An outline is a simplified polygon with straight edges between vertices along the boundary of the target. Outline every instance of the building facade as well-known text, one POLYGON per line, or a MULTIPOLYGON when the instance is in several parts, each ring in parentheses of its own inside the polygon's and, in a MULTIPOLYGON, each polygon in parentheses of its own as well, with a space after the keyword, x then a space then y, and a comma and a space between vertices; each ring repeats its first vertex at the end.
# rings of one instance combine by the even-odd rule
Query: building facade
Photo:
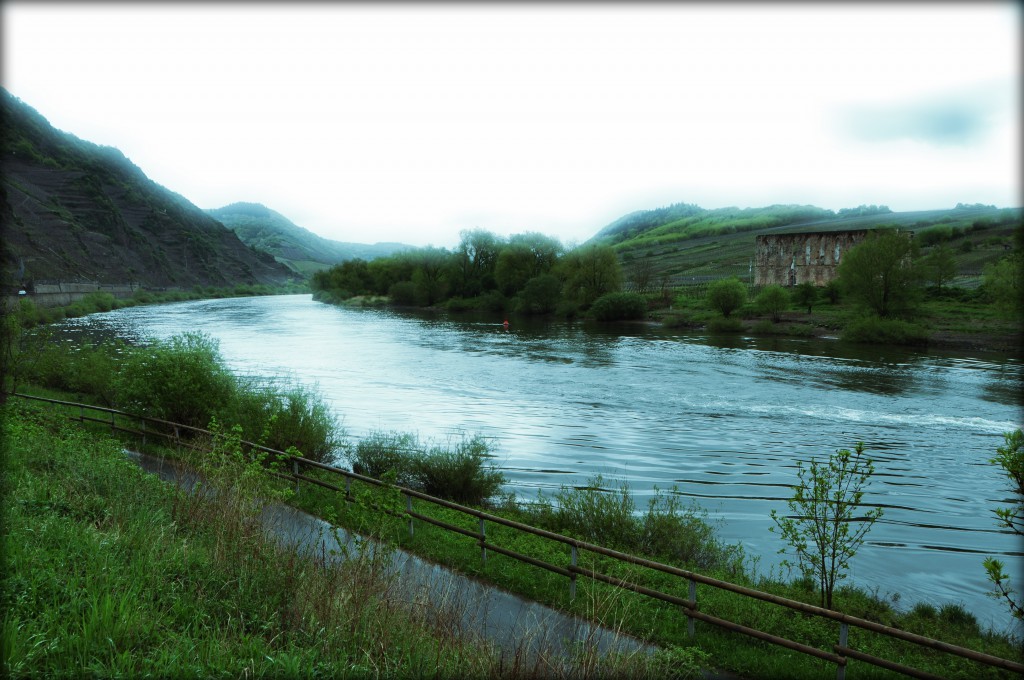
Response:
POLYGON ((754 286, 778 285, 788 287, 810 282, 817 286, 824 286, 836 278, 838 266, 844 253, 864 239, 870 230, 859 230, 757 235, 755 243, 755 267, 754 286))

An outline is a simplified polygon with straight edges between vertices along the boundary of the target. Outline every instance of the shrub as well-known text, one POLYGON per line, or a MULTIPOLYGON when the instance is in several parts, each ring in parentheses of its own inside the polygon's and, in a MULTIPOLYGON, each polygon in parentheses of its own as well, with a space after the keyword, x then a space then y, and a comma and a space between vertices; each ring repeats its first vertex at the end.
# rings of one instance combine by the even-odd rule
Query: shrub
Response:
POLYGON ((624 292, 607 293, 597 299, 590 308, 590 313, 596 320, 603 321, 632 320, 644 318, 647 308, 645 299, 641 294, 624 292))
POLYGON ((347 456, 355 473, 379 479, 392 475, 396 484, 441 498, 470 505, 481 505, 496 496, 505 477, 488 463, 490 457, 488 441, 479 436, 463 440, 450 447, 422 445, 414 435, 378 432, 362 440, 347 456))
POLYGON ((282 391, 273 390, 253 384, 239 384, 229 402, 217 411, 219 419, 226 423, 240 426, 246 439, 279 451, 286 451, 293 446, 302 457, 326 464, 336 463, 338 449, 341 445, 341 431, 335 416, 321 396, 312 389, 299 385, 291 386, 282 391))
POLYGON ((725 317, 729 317, 732 311, 736 310, 746 302, 747 294, 745 286, 735 277, 714 281, 709 285, 707 293, 707 301, 710 308, 721 313, 725 317))
POLYGON ((404 305, 413 305, 416 301, 416 288, 412 281, 401 281, 392 285, 389 290, 388 294, 395 304, 404 305))
POLYGON ((878 344, 915 345, 926 345, 928 341, 928 333, 927 329, 919 325, 895 319, 885 319, 875 316, 865 316, 857 319, 848 324, 841 334, 841 339, 852 342, 878 344))
POLYGON ((217 341, 202 333, 185 333, 128 352, 124 358, 121 371, 115 382, 115 393, 119 405, 128 411, 196 427, 206 427, 219 408, 230 401, 236 391, 233 377, 223 365, 217 341))
POLYGON ((489 446, 486 440, 479 436, 457 442, 453 448, 433 446, 416 455, 412 461, 416 488, 430 495, 460 503, 479 506, 496 496, 505 480, 502 473, 489 464, 489 446))
POLYGON ((702 568, 733 565, 742 560, 740 549, 724 545, 716 538, 713 526, 706 521, 706 512, 693 503, 685 507, 675 486, 668 493, 656 488, 645 513, 639 513, 627 482, 621 481, 616 489, 605 489, 605 479, 598 474, 581 487, 562 486, 552 499, 539 494, 538 501, 518 510, 526 521, 542 528, 572 536, 582 540, 644 555, 702 568))
POLYGON ((793 292, 794 302, 802 308, 806 306, 808 314, 812 313, 813 306, 817 299, 818 295, 818 288, 811 282, 807 281, 798 285, 793 292))
POLYGON ((708 332, 715 333, 731 333, 740 332, 745 329, 741 320, 733 318, 716 318, 709 321, 707 325, 708 332))
POLYGON ((778 322, 781 318, 782 312, 786 310, 790 302, 788 292, 780 286, 776 285, 766 286, 755 298, 755 305, 762 314, 768 314, 771 318, 772 322, 778 322))
POLYGON ((358 474, 379 479, 390 473, 395 474, 395 484, 410 488, 416 485, 412 462, 420 444, 414 435, 382 432, 374 432, 362 440, 346 454, 353 471, 358 474))

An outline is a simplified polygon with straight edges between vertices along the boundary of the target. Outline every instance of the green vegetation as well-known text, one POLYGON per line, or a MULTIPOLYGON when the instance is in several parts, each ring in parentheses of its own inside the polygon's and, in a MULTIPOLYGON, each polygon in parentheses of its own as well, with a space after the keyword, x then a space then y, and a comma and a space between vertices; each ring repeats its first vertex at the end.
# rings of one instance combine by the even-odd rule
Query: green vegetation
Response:
MULTIPOLYGON (((277 663, 299 663, 307 669, 329 655, 339 664, 369 665, 370 671, 360 668, 348 671, 349 676, 387 671, 402 676, 408 663, 415 674, 422 657, 441 652, 429 644, 447 645, 452 664, 469 663, 458 650, 474 649, 477 663, 490 663, 477 644, 446 628, 453 639, 430 643, 409 627, 421 620, 384 598, 373 599, 381 590, 346 574, 328 573, 321 586, 304 585, 292 571, 278 571, 282 564, 300 567, 305 563, 288 556, 273 558, 233 539, 247 534, 246 525, 213 519, 230 510, 230 503, 215 510, 189 510, 179 529, 147 524, 145 550, 130 547, 118 555, 128 560, 140 557, 146 566, 112 560, 103 552, 106 570, 88 565, 76 578, 97 579, 98 585, 79 580, 72 583, 86 597, 108 592, 115 605, 123 593, 139 592, 141 600, 129 600, 111 620, 140 621, 130 616, 140 610, 137 601, 154 602, 146 616, 158 617, 165 607, 196 614, 175 624, 158 622, 160 644, 147 637, 129 639, 102 627, 85 647, 98 674, 137 674, 153 667, 147 649, 200 675, 223 667, 234 673, 239 659, 259 658, 255 673, 278 674, 277 663), (177 556, 174 569, 153 563, 150 551, 173 552, 172 543, 194 559, 208 553, 227 560, 227 577, 206 566, 183 571, 177 556), (174 533, 210 523, 212 534, 224 526, 232 540, 216 539, 210 549, 200 547, 199 539, 174 533), (352 618, 333 620, 302 613, 304 605, 326 607, 336 601, 344 603, 333 615, 355 616, 361 623, 354 626, 352 618), (339 652, 346 631, 353 631, 358 639, 374 646, 374 652, 339 652), (148 577, 136 592, 111 580, 123 570, 148 577), (332 599, 370 594, 367 609, 352 606, 365 600, 332 599), (333 633, 324 640, 309 632, 327 626, 333 633), (238 592, 242 600, 224 599, 222 588, 238 592), (123 659, 124 666, 108 669, 106 658, 123 659), (169 605, 145 589, 159 586, 169 605), (280 616, 259 610, 268 599, 280 616), (247 646, 234 641, 239 629, 247 646), (263 621, 258 631, 245 622, 263 621), (212 616, 206 607, 225 607, 212 616), (292 645, 284 658, 279 645, 292 645), (364 623, 377 633, 360 632, 364 623), (217 604, 207 604, 206 594, 211 594, 217 604), (165 588, 167 582, 180 583, 176 588, 165 588), (279 634, 278 626, 291 626, 279 634), (283 579, 288 588, 276 586, 283 579), (387 620, 373 617, 387 613, 387 620)), ((583 674, 663 677, 670 666, 690 670, 710 662, 748 675, 783 674, 793 677, 817 677, 832 669, 807 657, 766 645, 699 623, 696 639, 687 638, 686 620, 677 607, 583 578, 578 581, 576 599, 568 600, 567 579, 489 550, 486 564, 481 563, 479 545, 470 538, 417 521, 411 537, 404 522, 379 514, 381 508, 404 509, 394 490, 353 481, 350 504, 338 493, 307 483, 288 501, 348 527, 372 532, 430 558, 534 598, 667 646, 667 651, 634 667, 618 666, 619 660, 590 656, 583 674)), ((539 496, 535 504, 520 505, 509 498, 493 500, 490 512, 581 537, 601 537, 601 543, 729 581, 805 602, 815 601, 821 596, 812 582, 755 574, 738 547, 721 544, 702 513, 681 503, 675 490, 657 493, 645 512, 637 512, 627 486, 606 490, 603 480, 595 479, 584 489, 564 488, 551 499, 539 496)), ((831 604, 838 610, 1012 659, 1022 658, 1014 641, 981 629, 970 614, 953 605, 934 612, 922 607, 902 614, 888 601, 855 588, 837 587, 831 604)), ((825 649, 836 642, 834 625, 799 616, 778 607, 701 585, 699 599, 701 610, 825 649)), ((61 669, 54 664, 66 663, 67 643, 33 646, 36 641, 78 639, 61 626, 77 620, 66 611, 48 600, 28 599, 4 630, 10 632, 11 660, 47 653, 18 667, 47 674, 61 669), (40 629, 27 626, 30 616, 42 620, 40 629)), ((273 432, 273 425, 237 423, 227 408, 218 412, 211 428, 222 435, 221 455, 210 460, 192 459, 193 465, 204 467, 213 480, 243 479, 242 489, 266 489, 267 497, 285 493, 288 481, 261 481, 256 473, 274 462, 238 453, 243 433, 273 432)), ((94 523, 112 503, 78 481, 61 485, 62 492, 35 490, 31 498, 57 506, 67 498, 85 498, 91 513, 67 531, 75 538, 47 543, 53 551, 67 549, 78 555, 80 540, 96 541, 96 545, 117 546, 130 529, 111 529, 94 523)), ((971 664, 857 630, 850 641, 858 648, 952 677, 1001 677, 971 664)), ((41 365, 70 367, 78 362, 95 366, 70 371, 70 375, 102 375, 112 355, 96 350, 71 354, 61 347, 39 347, 30 342, 20 345, 25 368, 23 378, 33 377, 41 365)), ((579 565, 684 598, 688 597, 685 580, 581 551, 579 565)), ((569 564, 566 545, 488 522, 487 542, 558 565, 569 564)), ((47 442, 37 447, 77 456, 76 465, 51 463, 52 458, 35 453, 37 445, 30 444, 24 460, 40 462, 31 477, 41 484, 48 469, 80 475, 90 459, 78 453, 81 439, 65 447, 47 442)), ((413 511, 471 532, 479 530, 477 518, 416 500, 413 511)), ((385 459, 414 442, 416 451, 428 450, 408 435, 381 435, 379 445, 370 440, 363 450, 368 459, 376 455, 385 459)), ((158 345, 158 353, 192 352, 209 359, 212 347, 201 339, 158 345)), ((34 555, 18 564, 78 565, 54 553, 34 555)), ((889 677, 885 673, 859 662, 848 668, 848 678, 889 677)), ((208 370, 217 375, 219 369, 207 361, 180 361, 187 370, 208 370)), ((459 483, 460 472, 441 464, 441 477, 448 483, 459 483)), ((49 584, 65 583, 65 576, 33 568, 49 584)), ((452 666, 451 676, 474 675, 480 666, 452 666)), ((338 477, 310 468, 306 474, 337 485, 338 477)), ((398 479, 401 465, 384 461, 385 474, 398 479)), ((469 458, 484 459, 482 445, 467 439, 472 449, 469 458)), ((104 472, 111 493, 123 493, 123 485, 104 472)), ((24 582, 16 580, 5 592, 24 592, 24 582)), ((324 660, 324 673, 346 675, 324 660)), ((21 524, 6 522, 4 526, 38 526, 37 518, 21 524)), ((31 504, 15 504, 15 511, 39 509, 31 504)), ((11 418, 39 420, 21 410, 11 418)), ((13 531, 9 534, 31 542, 36 537, 13 531)), ((28 578, 24 566, 8 578, 28 578)), ((144 635, 145 627, 133 626, 129 635, 144 635)), ((141 518, 145 514, 131 509, 122 515, 141 518)), ((184 500, 171 501, 171 507, 187 508, 184 500)), ((66 370, 40 371, 42 378, 66 370)), ((115 363, 113 386, 121 380, 115 363)), ((487 673, 500 675, 492 666, 486 666, 487 673)), ((121 348, 128 353, 148 348, 121 348)), ((98 429, 87 438, 100 438, 98 429)), ((445 677, 447 665, 437 671, 445 677)), ((78 517, 78 509, 67 516, 78 517)))
POLYGON ((304 456, 328 464, 336 459, 341 442, 340 427, 328 406, 320 396, 303 387, 286 385, 273 391, 228 372, 215 341, 203 334, 189 333, 135 347, 119 343, 80 346, 52 341, 48 333, 17 332, 10 336, 11 344, 4 350, 13 357, 12 370, 5 378, 4 392, 26 384, 65 391, 78 399, 203 429, 214 419, 241 426, 250 441, 260 440, 268 446, 295 447, 304 456))
POLYGON ((282 283, 294 277, 270 255, 250 249, 235 234, 182 197, 153 182, 119 150, 90 143, 52 127, 43 116, 0 87, 0 116, 4 121, 4 134, 0 140, 0 153, 6 161, 0 185, 5 195, 4 236, 4 284, 5 288, 29 280, 136 282, 152 286, 177 286, 282 283), (15 264, 23 271, 14 279, 15 264))
POLYGON ((859 302, 869 311, 882 317, 906 315, 917 302, 920 289, 920 276, 913 263, 918 250, 913 239, 896 231, 887 230, 870 232, 864 240, 843 256, 838 268, 839 281, 849 299, 859 302))
POLYGON ((773 323, 780 322, 782 313, 790 306, 790 296, 788 292, 780 286, 774 285, 765 287, 757 296, 754 302, 757 309, 763 314, 768 315, 773 323))
POLYGON ((784 517, 774 510, 770 513, 781 534, 796 554, 799 568, 806 578, 815 580, 819 587, 821 606, 832 609, 836 584, 845 578, 849 565, 873 524, 884 512, 878 507, 863 512, 861 508, 864 491, 874 471, 873 461, 863 456, 863 444, 858 442, 853 453, 847 449, 839 450, 823 464, 812 458, 809 469, 804 467, 802 461, 798 461, 798 484, 788 505, 794 516, 784 517))
POLYGON ((647 306, 646 299, 641 295, 636 293, 616 292, 606 294, 595 300, 590 310, 591 315, 597 320, 602 321, 635 320, 642 319, 646 316, 647 306))
MULTIPOLYGON (((1016 497, 1011 507, 997 509, 996 514, 999 526, 1018 536, 1024 537, 1024 433, 1019 429, 1004 435, 1005 445, 997 448, 997 455, 989 462, 999 465, 1011 484, 1011 489, 1016 497)), ((1004 571, 1004 564, 999 560, 989 557, 983 563, 989 580, 993 586, 993 595, 1005 601, 1012 615, 1019 620, 1024 620, 1024 604, 1009 583, 1009 576, 1004 571)))
POLYGON ((728 318, 732 312, 738 309, 747 301, 747 289, 737 278, 729 278, 716 281, 708 287, 707 296, 708 305, 714 310, 719 312, 724 317, 728 318))
POLYGON ((926 328, 917 324, 896 319, 890 319, 873 316, 861 316, 849 322, 842 331, 840 337, 847 341, 867 344, 928 345, 928 332, 926 328))
POLYGON ((393 304, 420 307, 442 306, 451 311, 474 309, 499 313, 510 311, 528 315, 557 313, 565 317, 586 311, 603 295, 620 292, 623 280, 622 270, 613 250, 607 246, 589 245, 566 252, 558 240, 533 232, 512 235, 506 240, 485 230, 463 231, 461 241, 454 251, 432 247, 413 249, 368 261, 353 259, 314 274, 311 281, 315 299, 335 304, 367 296, 387 296, 393 304))
MULTIPOLYGON (((458 625, 466 605, 454 601, 435 609, 404 601, 395 585, 398 575, 385 568, 391 552, 380 548, 363 552, 356 543, 342 554, 301 552, 264 533, 259 513, 263 503, 290 495, 265 472, 265 462, 242 451, 238 430, 221 430, 222 437, 209 442, 209 452, 183 453, 216 493, 190 493, 161 482, 124 458, 120 442, 23 405, 4 406, 5 491, 2 645, 4 677, 339 677, 515 678, 549 674, 555 669, 517 651, 502 658, 489 643, 458 625)), ((696 649, 668 649, 658 655, 602 655, 584 642, 567 667, 558 667, 567 677, 696 678, 708 657, 696 649)), ((353 512, 376 514, 367 504, 353 512)))
POLYGON ((451 448, 433 444, 423 444, 412 434, 377 432, 361 440, 346 456, 354 473, 379 479, 389 479, 401 486, 463 504, 484 505, 497 496, 504 481, 504 476, 492 466, 489 460, 492 456, 488 442, 481 437, 464 438, 451 448))

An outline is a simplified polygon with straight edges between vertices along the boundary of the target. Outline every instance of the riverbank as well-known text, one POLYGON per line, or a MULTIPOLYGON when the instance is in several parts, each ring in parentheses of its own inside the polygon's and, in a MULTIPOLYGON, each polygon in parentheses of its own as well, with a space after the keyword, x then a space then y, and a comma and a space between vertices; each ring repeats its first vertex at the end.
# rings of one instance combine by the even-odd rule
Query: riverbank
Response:
POLYGON ((6 484, 3 589, 7 597, 3 618, 4 674, 5 678, 92 675, 100 677, 422 677, 441 678, 612 677, 647 679, 667 677, 699 677, 699 666, 665 665, 680 658, 631 653, 605 654, 588 643, 567 658, 525 655, 527 639, 501 648, 459 622, 481 603, 450 596, 441 606, 422 606, 427 600, 400 584, 394 571, 382 568, 389 551, 351 551, 346 560, 334 559, 265 533, 260 517, 265 500, 282 499, 282 491, 229 448, 214 451, 217 468, 199 461, 215 494, 189 493, 164 484, 125 458, 120 442, 99 432, 82 429, 37 410, 9 403, 3 409, 6 484))

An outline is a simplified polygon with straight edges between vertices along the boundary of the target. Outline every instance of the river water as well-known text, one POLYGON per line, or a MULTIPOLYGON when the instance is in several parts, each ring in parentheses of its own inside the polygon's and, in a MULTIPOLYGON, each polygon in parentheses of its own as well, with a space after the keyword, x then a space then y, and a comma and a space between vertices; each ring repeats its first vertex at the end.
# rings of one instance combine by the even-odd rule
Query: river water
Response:
POLYGON ((850 581, 888 596, 898 594, 900 609, 920 602, 962 604, 999 632, 1012 629, 1005 606, 989 597, 982 561, 987 555, 1003 559, 1011 576, 1024 573, 1024 551, 1015 536, 997 529, 993 511, 1013 500, 1006 480, 989 461, 1006 432, 1021 426, 1021 362, 998 355, 961 355, 848 345, 832 340, 729 337, 712 338, 645 324, 608 325, 515 319, 506 333, 499 318, 343 308, 315 302, 307 295, 197 301, 124 309, 64 322, 69 332, 120 336, 136 341, 198 330, 218 339, 225 360, 235 372, 290 379, 319 389, 353 440, 376 430, 411 432, 440 443, 466 434, 490 437, 509 489, 526 500, 603 474, 608 487, 627 480, 641 509, 653 491, 673 487, 706 510, 725 541, 741 543, 763 571, 778 567, 784 542, 769 530, 771 509, 785 514, 798 466, 862 440, 877 469, 864 501, 883 507, 884 514, 851 564, 850 581))

